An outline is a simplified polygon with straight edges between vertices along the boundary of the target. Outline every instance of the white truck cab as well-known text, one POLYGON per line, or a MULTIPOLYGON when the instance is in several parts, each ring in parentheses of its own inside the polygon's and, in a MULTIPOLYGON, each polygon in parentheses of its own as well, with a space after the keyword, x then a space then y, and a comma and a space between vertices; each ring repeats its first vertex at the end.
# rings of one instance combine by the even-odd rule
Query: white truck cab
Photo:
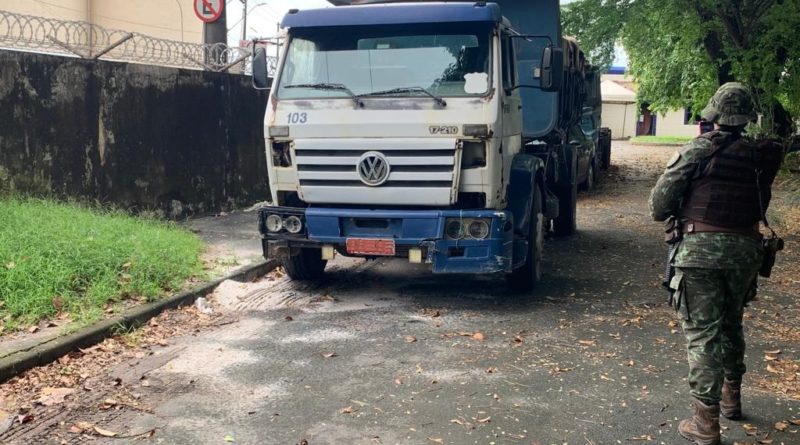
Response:
MULTIPOLYGON (((265 257, 281 258, 291 278, 316 279, 336 252, 359 257, 396 256, 431 264, 433 272, 505 272, 516 287, 528 289, 538 280, 545 220, 558 218, 558 198, 547 190, 547 181, 574 182, 574 169, 559 169, 551 138, 559 122, 557 93, 563 81, 564 57, 558 32, 524 36, 515 30, 496 3, 476 2, 395 3, 290 11, 282 21, 288 36, 272 83, 265 120, 265 130, 271 203, 259 212, 265 257), (524 112, 539 129, 538 141, 524 130, 524 112), (528 87, 542 100, 528 100, 528 111, 522 105, 528 87), (537 49, 519 50, 524 44, 537 49)), ((258 85, 263 63, 263 52, 254 59, 254 79, 258 85)), ((558 19, 558 1, 551 0, 547 9, 558 19)))

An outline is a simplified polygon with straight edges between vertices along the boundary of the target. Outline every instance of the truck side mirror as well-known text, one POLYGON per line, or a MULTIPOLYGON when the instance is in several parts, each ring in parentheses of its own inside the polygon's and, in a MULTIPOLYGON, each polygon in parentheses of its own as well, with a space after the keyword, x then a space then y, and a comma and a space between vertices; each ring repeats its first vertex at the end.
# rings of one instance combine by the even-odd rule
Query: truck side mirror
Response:
POLYGON ((564 63, 563 56, 563 49, 546 46, 543 51, 541 66, 540 84, 543 91, 552 92, 559 91, 563 80, 563 67, 564 63))
POLYGON ((254 53, 252 63, 252 79, 253 87, 260 90, 269 89, 270 85, 268 78, 267 60, 266 51, 264 48, 257 48, 254 53))

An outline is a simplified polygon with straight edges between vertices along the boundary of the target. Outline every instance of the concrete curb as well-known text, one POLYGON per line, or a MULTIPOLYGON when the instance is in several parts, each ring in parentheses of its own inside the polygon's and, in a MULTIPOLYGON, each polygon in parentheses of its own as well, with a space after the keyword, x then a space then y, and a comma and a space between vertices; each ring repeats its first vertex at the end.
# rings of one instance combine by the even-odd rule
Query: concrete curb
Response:
POLYGON ((139 326, 165 310, 182 306, 193 303, 197 298, 207 295, 214 291, 219 284, 226 280, 249 281, 266 274, 277 267, 279 263, 274 260, 267 260, 241 268, 222 278, 206 283, 188 291, 151 303, 135 307, 127 311, 123 315, 101 321, 90 326, 85 327, 71 334, 59 337, 0 359, 0 383, 34 367, 49 363, 66 354, 79 348, 85 348, 98 343, 117 332, 139 326))

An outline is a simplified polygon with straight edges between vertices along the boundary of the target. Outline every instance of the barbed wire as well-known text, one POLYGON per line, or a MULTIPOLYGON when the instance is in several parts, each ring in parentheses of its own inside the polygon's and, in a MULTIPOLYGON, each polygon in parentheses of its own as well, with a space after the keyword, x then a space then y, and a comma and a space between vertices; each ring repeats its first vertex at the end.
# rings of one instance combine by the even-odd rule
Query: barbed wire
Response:
MULTIPOLYGON (((27 15, 0 10, 0 47, 12 49, 76 56, 84 58, 124 61, 148 64, 215 71, 225 71, 234 67, 243 72, 250 72, 251 49, 244 47, 234 47, 223 44, 197 44, 152 37, 139 33, 107 28, 84 21, 71 21, 27 15)), ((274 57, 268 57, 268 67, 270 75, 274 73, 277 62, 274 57)))

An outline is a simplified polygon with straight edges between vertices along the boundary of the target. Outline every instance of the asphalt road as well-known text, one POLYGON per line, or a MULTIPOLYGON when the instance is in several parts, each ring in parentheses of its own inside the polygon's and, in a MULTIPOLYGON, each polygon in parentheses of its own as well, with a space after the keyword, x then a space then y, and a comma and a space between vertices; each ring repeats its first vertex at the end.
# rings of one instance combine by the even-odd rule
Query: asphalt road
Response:
MULTIPOLYGON (((58 422, 9 437, 17 443, 82 443, 89 438, 66 431, 76 420, 88 421, 129 438, 91 437, 93 443, 234 444, 393 444, 688 444, 675 433, 677 421, 689 413, 683 341, 659 286, 664 251, 658 225, 650 223, 646 208, 647 193, 673 148, 641 148, 615 142, 614 167, 606 173, 598 190, 580 196, 579 235, 566 239, 547 239, 544 281, 533 295, 509 295, 500 276, 433 276, 423 268, 398 261, 337 260, 321 285, 297 285, 276 273, 257 283, 225 283, 210 303, 227 321, 187 336, 170 339, 169 345, 107 370, 116 383, 59 412, 58 422), (136 408, 98 409, 99 401, 123 392, 136 398, 136 408), (149 438, 132 437, 149 431, 149 438)), ((746 421, 723 421, 724 444, 745 443, 800 444, 800 427, 791 425, 782 433, 774 429, 775 422, 800 418, 800 403, 767 389, 748 386, 744 392, 746 421), (743 423, 757 428, 756 436, 747 436, 743 423)), ((797 359, 798 344, 789 338, 750 328, 749 381, 770 377, 763 352, 780 349, 782 357, 797 359)), ((766 286, 747 321, 752 326, 765 326, 776 313, 797 315, 797 286, 766 286)))

